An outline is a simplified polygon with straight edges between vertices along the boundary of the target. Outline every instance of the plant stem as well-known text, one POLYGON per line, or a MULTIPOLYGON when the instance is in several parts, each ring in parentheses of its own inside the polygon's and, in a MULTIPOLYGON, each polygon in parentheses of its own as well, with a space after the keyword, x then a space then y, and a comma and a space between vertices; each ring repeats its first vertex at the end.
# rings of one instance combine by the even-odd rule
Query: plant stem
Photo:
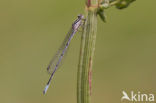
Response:
MULTIPOLYGON (((86 20, 84 25, 84 29, 82 34, 81 43, 80 54, 78 70, 77 79, 77 103, 90 103, 91 89, 91 79, 92 69, 93 59, 95 47, 96 36, 97 28, 97 13, 96 9, 88 9, 86 12, 86 20)), ((87 0, 87 6, 96 5, 97 5, 98 1, 97 3, 98 0, 87 0)))
POLYGON ((104 13, 104 9, 108 8, 109 7, 116 6, 116 8, 121 9, 127 8, 129 5, 131 3, 136 0, 109 0, 107 3, 106 0, 103 4, 103 0, 86 0, 86 5, 87 9, 86 14, 86 20, 85 22, 83 31, 81 41, 80 55, 78 68, 77 79, 77 103, 90 103, 91 91, 91 79, 92 69, 93 59, 95 48, 96 37, 97 29, 97 15, 99 15, 103 21, 105 20, 104 13))

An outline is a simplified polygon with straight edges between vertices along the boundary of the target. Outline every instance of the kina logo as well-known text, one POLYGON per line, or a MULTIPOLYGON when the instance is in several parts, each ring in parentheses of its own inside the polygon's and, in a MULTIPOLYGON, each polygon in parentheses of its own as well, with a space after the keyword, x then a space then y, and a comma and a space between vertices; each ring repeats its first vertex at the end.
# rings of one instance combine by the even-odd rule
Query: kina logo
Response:
POLYGON ((129 94, 127 92, 123 91, 122 90, 122 95, 123 95, 121 99, 121 101, 127 101, 125 100, 130 101, 134 102, 132 101, 139 102, 151 102, 155 101, 154 94, 151 93, 149 94, 142 93, 138 91, 138 92, 131 91, 129 94))

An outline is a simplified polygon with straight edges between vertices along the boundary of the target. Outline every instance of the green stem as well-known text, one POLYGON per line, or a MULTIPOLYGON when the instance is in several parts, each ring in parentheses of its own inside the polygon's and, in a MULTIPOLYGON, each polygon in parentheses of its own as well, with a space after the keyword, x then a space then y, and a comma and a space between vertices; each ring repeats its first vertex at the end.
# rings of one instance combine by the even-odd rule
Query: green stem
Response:
POLYGON ((121 1, 119 0, 115 0, 117 1, 114 1, 110 3, 110 7, 115 5, 121 1))
POLYGON ((116 6, 118 9, 122 9, 128 7, 130 3, 131 3, 136 0, 122 0, 122 3, 121 0, 110 0, 112 1, 108 2, 108 5, 101 4, 103 0, 87 0, 86 7, 87 5, 86 19, 82 35, 81 43, 80 54, 78 69, 77 78, 77 103, 90 103, 91 91, 91 78, 92 70, 93 58, 95 49, 95 45, 97 29, 97 14, 103 19, 101 20, 105 20, 104 15, 104 9, 112 6, 116 6))
MULTIPOLYGON (((86 13, 87 17, 85 23, 83 32, 81 41, 81 45, 80 56, 78 69, 77 80, 77 103, 90 103, 91 89, 91 75, 93 59, 95 47, 96 36, 97 28, 97 13, 96 9, 91 9, 93 10, 88 10, 86 13)), ((91 5, 96 4, 97 4, 97 0, 91 0, 91 5)))

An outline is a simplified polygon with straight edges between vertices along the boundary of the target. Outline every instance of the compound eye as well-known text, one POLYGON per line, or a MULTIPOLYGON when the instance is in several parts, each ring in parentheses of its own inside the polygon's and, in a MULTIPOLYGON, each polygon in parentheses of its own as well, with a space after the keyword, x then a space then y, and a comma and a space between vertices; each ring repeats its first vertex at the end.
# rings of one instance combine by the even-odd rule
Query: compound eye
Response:
POLYGON ((81 13, 79 16, 78 14, 78 18, 81 18, 82 17, 81 13))

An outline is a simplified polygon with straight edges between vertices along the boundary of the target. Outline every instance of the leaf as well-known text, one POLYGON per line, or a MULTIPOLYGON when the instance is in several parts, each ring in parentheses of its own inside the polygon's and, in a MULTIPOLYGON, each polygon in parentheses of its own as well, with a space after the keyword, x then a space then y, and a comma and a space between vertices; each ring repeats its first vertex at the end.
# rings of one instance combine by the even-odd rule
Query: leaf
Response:
POLYGON ((132 2, 137 1, 135 0, 121 0, 116 4, 116 8, 121 9, 127 8, 132 2))
POLYGON ((106 17, 104 13, 104 10, 99 8, 97 11, 97 13, 103 22, 106 22, 106 17))

